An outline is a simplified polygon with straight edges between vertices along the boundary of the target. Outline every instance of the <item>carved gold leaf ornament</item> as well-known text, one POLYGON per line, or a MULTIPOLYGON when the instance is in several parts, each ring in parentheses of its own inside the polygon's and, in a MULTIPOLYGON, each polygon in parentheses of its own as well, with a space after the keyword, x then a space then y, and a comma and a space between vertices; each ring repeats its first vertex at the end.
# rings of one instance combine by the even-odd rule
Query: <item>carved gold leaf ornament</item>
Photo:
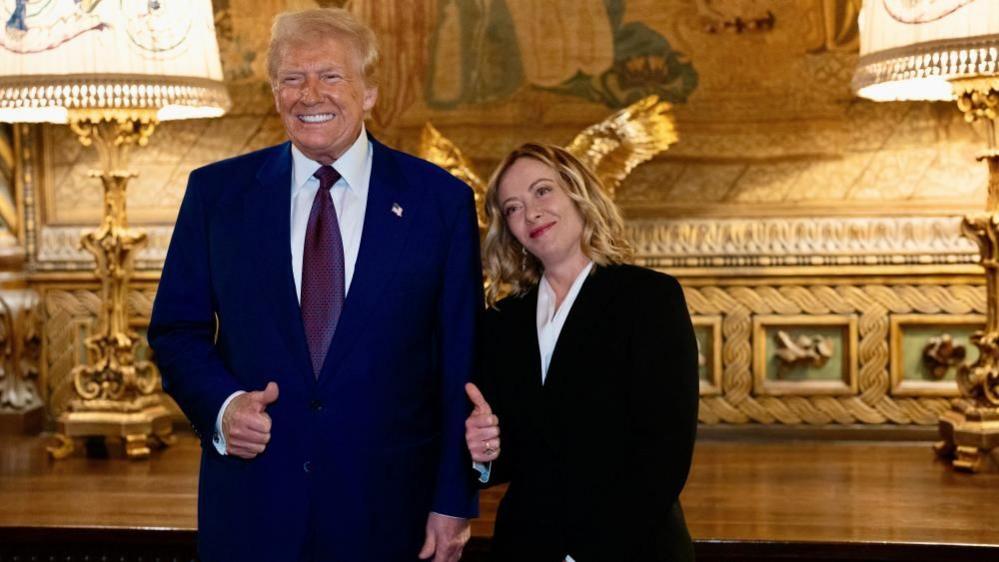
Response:
POLYGON ((802 335, 795 337, 783 330, 778 330, 775 335, 777 342, 777 348, 775 354, 780 361, 778 368, 778 375, 783 376, 794 367, 801 366, 818 369, 824 366, 832 356, 834 349, 834 343, 831 338, 819 335, 812 336, 802 335))
POLYGON ((934 380, 943 380, 950 369, 962 363, 966 356, 966 349, 964 345, 956 345, 952 336, 948 333, 930 338, 924 347, 922 357, 923 362, 930 372, 931 376, 934 380))
POLYGON ((0 411, 8 410, 23 411, 42 404, 35 382, 38 372, 38 364, 40 357, 40 343, 41 333, 38 316, 35 310, 37 298, 32 293, 25 296, 18 306, 12 307, 5 298, 0 298, 0 364, 0 411))

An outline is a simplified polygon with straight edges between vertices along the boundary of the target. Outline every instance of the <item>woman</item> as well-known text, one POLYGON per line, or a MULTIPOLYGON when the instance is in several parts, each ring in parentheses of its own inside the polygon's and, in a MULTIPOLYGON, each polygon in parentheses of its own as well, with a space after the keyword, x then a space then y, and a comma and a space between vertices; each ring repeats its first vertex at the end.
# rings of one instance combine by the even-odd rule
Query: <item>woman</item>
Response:
POLYGON ((511 483, 498 511, 493 542, 494 559, 514 561, 692 561, 692 543, 677 499, 689 470, 696 428, 698 397, 697 350, 691 323, 679 283, 669 276, 623 263, 629 254, 620 213, 602 191, 596 176, 566 150, 552 146, 529 143, 509 154, 491 178, 485 199, 489 226, 482 252, 488 284, 481 389, 470 383, 466 388, 475 408, 466 423, 466 442, 486 484, 511 483), (504 289, 511 295, 497 302, 504 289))

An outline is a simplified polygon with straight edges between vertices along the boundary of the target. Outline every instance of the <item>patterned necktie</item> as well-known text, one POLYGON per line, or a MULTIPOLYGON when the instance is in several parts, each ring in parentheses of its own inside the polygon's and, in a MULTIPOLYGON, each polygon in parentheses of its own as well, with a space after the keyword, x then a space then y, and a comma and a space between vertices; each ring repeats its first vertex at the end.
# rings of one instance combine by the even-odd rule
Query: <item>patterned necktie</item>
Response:
POLYGON ((313 202, 307 225, 303 256, 301 290, 301 311, 312 363, 314 375, 318 378, 345 301, 345 273, 343 244, 335 208, 330 193, 331 188, 341 176, 329 164, 321 167, 313 174, 320 181, 320 187, 313 202))

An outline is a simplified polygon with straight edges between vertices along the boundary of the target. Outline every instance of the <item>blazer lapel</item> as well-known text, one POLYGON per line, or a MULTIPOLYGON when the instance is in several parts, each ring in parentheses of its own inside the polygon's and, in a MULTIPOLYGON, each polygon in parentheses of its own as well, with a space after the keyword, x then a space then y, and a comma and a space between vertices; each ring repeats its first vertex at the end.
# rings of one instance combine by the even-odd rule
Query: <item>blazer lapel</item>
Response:
POLYGON ((498 327, 504 332, 501 336, 494 334, 499 345, 495 352, 501 355, 496 358, 496 364, 489 366, 494 372, 494 376, 512 381, 511 388, 515 389, 520 404, 529 405, 526 411, 537 412, 542 402, 541 360, 536 327, 536 313, 538 290, 536 285, 520 297, 506 299, 500 306, 501 313, 507 320, 498 327))
POLYGON ((408 208, 413 209, 416 205, 413 193, 398 167, 389 149, 372 138, 373 155, 372 168, 359 251, 350 288, 319 378, 320 385, 335 376, 360 333, 369 327, 370 312, 379 306, 379 297, 384 286, 395 273, 399 254, 406 239, 405 235, 415 213, 400 211, 408 208))
POLYGON ((245 214, 244 235, 255 252, 254 265, 262 264, 266 267, 254 267, 254 272, 259 275, 264 295, 273 295, 271 301, 278 332, 284 340, 293 363, 301 373, 308 373, 308 379, 314 380, 293 276, 290 251, 291 175, 292 162, 290 143, 286 142, 275 150, 259 169, 256 177, 259 184, 245 196, 245 214))
POLYGON ((518 307, 515 324, 518 332, 518 339, 516 349, 523 349, 528 351, 524 356, 529 363, 519 370, 527 377, 525 385, 533 391, 540 391, 542 386, 541 371, 541 358, 537 332, 536 314, 538 295, 538 288, 536 284, 529 292, 515 302, 518 307))
POLYGON ((570 357, 574 356, 573 350, 588 344, 586 339, 599 325, 600 316, 615 296, 611 272, 606 268, 595 264, 593 270, 582 286, 561 330, 550 361, 545 386, 550 387, 566 376, 563 372, 569 364, 563 356, 570 357))

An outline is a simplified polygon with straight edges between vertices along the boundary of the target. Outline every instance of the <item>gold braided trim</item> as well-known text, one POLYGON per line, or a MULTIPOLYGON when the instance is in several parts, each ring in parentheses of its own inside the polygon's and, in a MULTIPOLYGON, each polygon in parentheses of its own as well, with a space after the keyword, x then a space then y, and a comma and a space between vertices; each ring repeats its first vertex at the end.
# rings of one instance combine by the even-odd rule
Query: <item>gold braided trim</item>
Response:
POLYGON ((721 396, 701 397, 699 420, 707 424, 729 423, 738 424, 753 422, 764 424, 880 424, 885 423, 927 425, 936 424, 938 416, 949 408, 949 400, 939 397, 895 398, 890 395, 889 356, 889 328, 891 314, 954 314, 985 313, 986 297, 983 286, 899 285, 872 285, 833 285, 698 287, 685 287, 687 303, 693 315, 722 315, 722 353, 723 363, 722 392, 721 396), (797 315, 857 314, 858 318, 858 393, 854 396, 754 395, 752 371, 752 316, 760 314, 797 315))

